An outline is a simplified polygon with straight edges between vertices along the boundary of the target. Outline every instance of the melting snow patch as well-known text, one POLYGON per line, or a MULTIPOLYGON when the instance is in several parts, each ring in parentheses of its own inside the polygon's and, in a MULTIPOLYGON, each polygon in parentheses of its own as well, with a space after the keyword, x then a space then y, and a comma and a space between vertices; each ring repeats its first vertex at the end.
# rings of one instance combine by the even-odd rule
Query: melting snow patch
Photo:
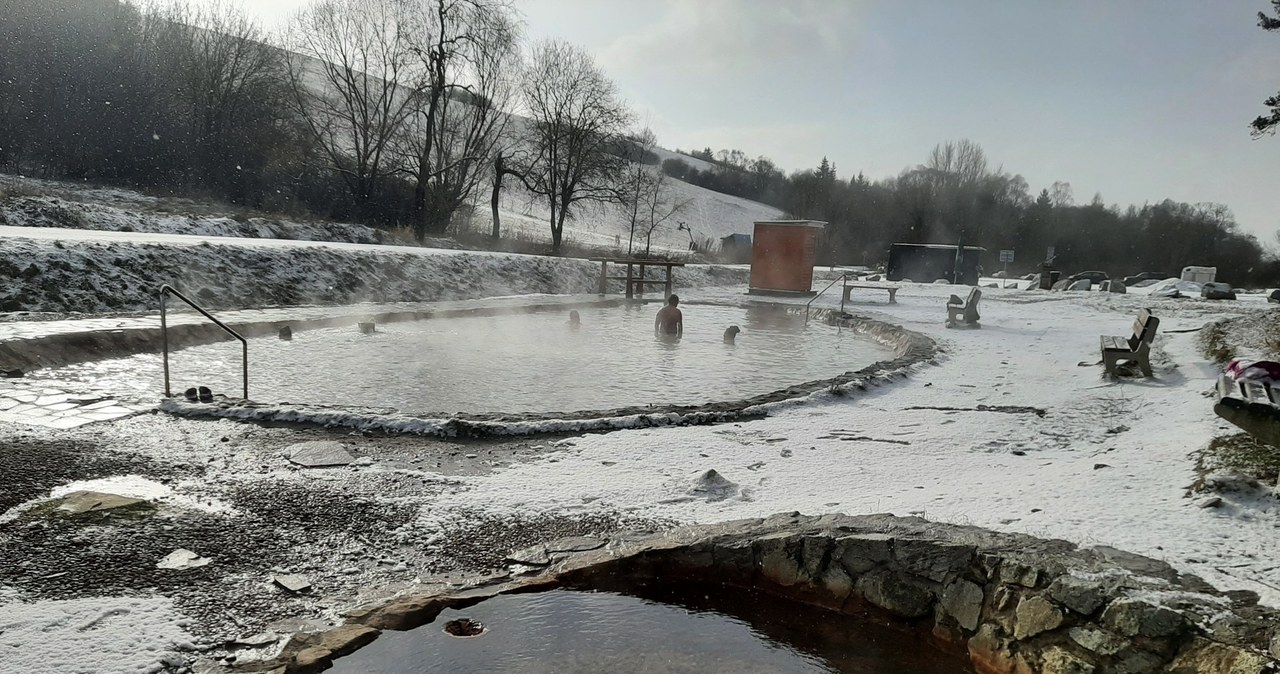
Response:
POLYGON ((182 665, 183 658, 166 652, 176 644, 190 641, 192 637, 176 625, 177 617, 169 600, 158 598, 124 598, 113 597, 25 603, 0 603, 0 645, 5 671, 32 672, 94 673, 98 672, 145 673, 161 671, 167 666, 182 665))
MULTIPOLYGON (((227 503, 207 497, 198 497, 178 492, 173 487, 133 474, 89 480, 76 481, 51 489, 50 498, 58 498, 77 491, 87 491, 100 492, 170 504, 178 507, 194 509, 217 514, 233 514, 237 511, 227 503)), ((12 511, 15 515, 21 506, 12 511)))

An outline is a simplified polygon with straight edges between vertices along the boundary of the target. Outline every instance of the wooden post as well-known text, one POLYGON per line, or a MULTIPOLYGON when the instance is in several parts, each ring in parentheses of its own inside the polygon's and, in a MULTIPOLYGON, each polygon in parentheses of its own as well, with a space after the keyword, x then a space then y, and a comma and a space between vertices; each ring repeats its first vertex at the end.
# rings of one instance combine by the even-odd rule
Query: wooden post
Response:
POLYGON ((666 267, 666 276, 664 290, 664 301, 669 298, 673 290, 673 265, 668 264, 666 267))
POLYGON ((598 288, 598 295, 605 295, 607 291, 607 270, 608 260, 601 260, 601 269, 598 288))
POLYGON ((637 284, 637 294, 643 296, 645 291, 645 284, 646 276, 645 269, 646 265, 642 263, 639 265, 639 269, 638 273, 639 281, 637 284))
POLYGON ((634 295, 633 274, 633 264, 628 261, 627 266, 626 281, 625 279, 626 288, 625 295, 627 299, 632 299, 634 295))

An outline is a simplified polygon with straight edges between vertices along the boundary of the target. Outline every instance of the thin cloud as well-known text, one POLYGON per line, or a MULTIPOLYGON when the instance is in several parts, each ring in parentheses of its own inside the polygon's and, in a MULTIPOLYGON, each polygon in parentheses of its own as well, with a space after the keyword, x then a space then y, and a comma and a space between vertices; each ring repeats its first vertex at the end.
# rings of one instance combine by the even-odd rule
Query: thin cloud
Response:
POLYGON ((600 54, 601 62, 612 70, 647 70, 659 66, 678 67, 704 74, 742 73, 742 69, 804 58, 825 58, 838 55, 855 36, 856 20, 862 3, 843 0, 798 0, 791 2, 724 0, 667 0, 660 5, 658 19, 636 31, 619 36, 600 54))

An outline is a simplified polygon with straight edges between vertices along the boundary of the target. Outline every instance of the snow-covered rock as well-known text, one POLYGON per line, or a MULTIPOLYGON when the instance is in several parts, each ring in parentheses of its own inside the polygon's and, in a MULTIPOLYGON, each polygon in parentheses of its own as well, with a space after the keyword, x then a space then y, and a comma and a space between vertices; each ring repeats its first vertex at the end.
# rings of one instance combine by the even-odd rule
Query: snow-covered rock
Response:
POLYGON ((1200 295, 1203 288, 1202 284, 1191 281, 1185 281, 1175 278, 1170 278, 1150 286, 1150 295, 1157 297, 1196 297, 1200 295))

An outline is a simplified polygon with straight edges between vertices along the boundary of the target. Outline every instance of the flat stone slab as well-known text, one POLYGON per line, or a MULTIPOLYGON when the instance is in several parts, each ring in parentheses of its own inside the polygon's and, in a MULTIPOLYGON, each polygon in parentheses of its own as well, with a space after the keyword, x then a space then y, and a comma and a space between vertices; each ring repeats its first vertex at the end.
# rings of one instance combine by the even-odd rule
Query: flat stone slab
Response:
POLYGON ((290 445, 287 451, 288 457, 291 462, 306 467, 321 467, 344 466, 348 465, 355 461, 355 457, 348 452, 342 443, 335 441, 311 441, 290 445))
POLYGON ((198 553, 185 549, 179 548, 174 551, 156 563, 156 568, 174 570, 186 570, 206 566, 213 561, 209 558, 200 556, 198 553))
POLYGON ((507 554, 506 561, 529 566, 548 566, 552 561, 545 546, 540 545, 530 547, 507 554))
POLYGON ((272 579, 275 584, 288 591, 294 593, 300 593, 305 592, 312 587, 309 581, 305 576, 290 574, 273 576, 272 579))
POLYGON ((63 512, 74 514, 109 510, 132 506, 145 502, 145 500, 114 494, 90 491, 77 491, 66 495, 57 509, 63 512))
POLYGON ((186 549, 186 547, 179 547, 179 549, 175 550, 156 563, 156 569, 167 569, 178 570, 197 569, 201 567, 206 567, 210 564, 212 560, 208 558, 203 558, 198 554, 186 549))
POLYGON ((605 545, 606 541, 601 539, 590 537, 565 537, 546 544, 545 548, 547 552, 584 552, 599 549, 605 545))
POLYGON ((109 421, 133 414, 139 411, 125 406, 105 395, 75 394, 47 388, 39 389, 28 386, 12 386, 0 383, 0 422, 18 423, 57 429, 68 429, 99 421, 109 421))
POLYGON ((258 634, 246 637, 242 637, 233 639, 228 642, 229 646, 238 647, 259 648, 273 644, 280 640, 281 635, 274 632, 263 632, 258 634))

